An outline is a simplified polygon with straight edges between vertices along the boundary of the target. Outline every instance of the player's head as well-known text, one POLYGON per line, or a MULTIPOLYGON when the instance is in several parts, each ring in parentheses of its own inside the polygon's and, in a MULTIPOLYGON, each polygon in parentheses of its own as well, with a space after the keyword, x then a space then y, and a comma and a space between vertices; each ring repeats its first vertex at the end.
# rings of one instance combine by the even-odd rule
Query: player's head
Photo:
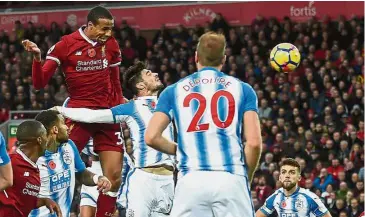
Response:
POLYGON ((226 40, 224 35, 222 34, 212 32, 208 32, 204 34, 199 38, 199 41, 195 55, 195 61, 198 65, 199 69, 199 65, 203 67, 220 67, 225 63, 226 59, 225 51, 226 49, 226 40))
POLYGON ((290 158, 286 158, 282 163, 282 165, 280 169, 280 174, 279 179, 282 184, 284 189, 286 190, 290 190, 297 185, 301 178, 301 171, 299 163, 294 159, 290 158))
POLYGON ((28 148, 35 150, 38 152, 39 156, 43 155, 46 149, 48 141, 47 134, 45 127, 38 121, 32 120, 28 120, 30 121, 25 121, 20 124, 17 129, 16 136, 19 146, 23 146, 23 145, 28 148))
POLYGON ((150 70, 146 69, 146 65, 142 62, 137 62, 137 63, 127 69, 128 70, 124 73, 123 84, 124 88, 129 89, 135 97, 136 96, 146 96, 151 95, 156 92, 157 92, 163 88, 163 85, 159 78, 157 73, 155 73, 150 70))
POLYGON ((92 8, 89 12, 87 16, 87 27, 89 30, 91 39, 93 39, 99 42, 104 43, 112 34, 112 30, 114 26, 114 19, 110 11, 107 9, 101 6, 97 6, 97 7, 92 8))
POLYGON ((50 143, 55 140, 57 144, 61 144, 68 141, 69 137, 68 132, 68 128, 65 123, 63 116, 57 111, 51 110, 46 110, 41 112, 37 115, 35 119, 43 124, 47 131, 47 136, 49 137, 50 143))

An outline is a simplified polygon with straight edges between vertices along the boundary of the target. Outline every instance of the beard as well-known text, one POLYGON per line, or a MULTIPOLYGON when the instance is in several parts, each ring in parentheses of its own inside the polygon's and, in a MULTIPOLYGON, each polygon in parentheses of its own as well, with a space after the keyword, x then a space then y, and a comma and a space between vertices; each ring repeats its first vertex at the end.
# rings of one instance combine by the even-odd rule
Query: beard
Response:
POLYGON ((64 135, 66 136, 62 136, 61 138, 58 138, 58 142, 61 144, 68 142, 69 138, 69 136, 68 135, 64 135))
POLYGON ((293 189, 296 185, 296 183, 292 182, 288 182, 284 181, 283 183, 282 181, 282 186, 285 190, 289 191, 293 189))

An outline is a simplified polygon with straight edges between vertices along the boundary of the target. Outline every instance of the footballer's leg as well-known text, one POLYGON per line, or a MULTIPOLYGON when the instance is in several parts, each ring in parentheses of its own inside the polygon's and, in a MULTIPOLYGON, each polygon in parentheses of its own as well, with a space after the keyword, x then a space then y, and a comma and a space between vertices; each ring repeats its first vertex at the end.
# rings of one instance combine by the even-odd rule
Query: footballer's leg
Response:
POLYGON ((213 211, 215 217, 236 216, 240 216, 243 212, 248 217, 255 217, 255 212, 251 198, 249 183, 248 178, 244 176, 236 175, 230 173, 224 172, 215 172, 213 175, 220 179, 220 182, 216 182, 215 185, 216 191, 213 192, 212 197, 214 200, 212 205, 213 211))
POLYGON ((112 185, 110 191, 105 194, 99 194, 97 202, 97 206, 96 217, 109 217, 113 215, 116 209, 116 202, 119 188, 121 184, 121 173, 123 161, 123 134, 121 133, 120 124, 98 124, 95 126, 99 129, 97 130, 93 137, 94 141, 94 148, 95 152, 99 154, 99 157, 103 173, 110 181, 112 185))
POLYGON ((187 217, 196 216, 213 217, 212 208, 212 192, 213 188, 215 182, 219 182, 219 177, 212 177, 211 172, 199 171, 191 172, 185 175, 178 180, 175 191, 175 195, 171 212, 169 217, 187 217))
POLYGON ((69 129, 68 131, 69 135, 69 139, 71 139, 75 144, 76 145, 79 152, 80 154, 82 151, 89 141, 92 133, 89 128, 88 124, 78 122, 74 122, 69 119, 66 119, 66 124, 69 129))
POLYGON ((83 205, 84 206, 80 206, 80 217, 94 217, 96 212, 96 207, 83 205))
MULTIPOLYGON (((99 195, 99 191, 98 191, 96 186, 88 186, 82 185, 81 191, 80 212, 80 217, 95 217, 96 211, 97 202, 96 202, 99 195)), ((92 172, 99 175, 103 175, 102 172, 99 160, 96 156, 93 156, 93 160, 90 168, 87 168, 92 172)))

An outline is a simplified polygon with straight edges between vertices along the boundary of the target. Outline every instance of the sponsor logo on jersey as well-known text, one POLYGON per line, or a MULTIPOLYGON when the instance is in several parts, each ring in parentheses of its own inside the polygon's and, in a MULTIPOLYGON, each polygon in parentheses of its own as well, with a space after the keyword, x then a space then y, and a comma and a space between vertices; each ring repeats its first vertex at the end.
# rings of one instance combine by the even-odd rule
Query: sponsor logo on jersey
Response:
POLYGON ((108 67, 109 65, 109 63, 107 59, 95 59, 97 60, 83 61, 77 61, 76 70, 77 71, 89 71, 102 70, 108 67))
POLYGON ((23 194, 37 197, 40 189, 40 187, 36 185, 34 185, 28 182, 26 182, 26 184, 25 188, 23 188, 22 192, 23 194))
POLYGON ((65 188, 69 187, 71 183, 71 172, 70 168, 59 173, 50 176, 50 189, 51 193, 54 192, 58 191, 65 188))

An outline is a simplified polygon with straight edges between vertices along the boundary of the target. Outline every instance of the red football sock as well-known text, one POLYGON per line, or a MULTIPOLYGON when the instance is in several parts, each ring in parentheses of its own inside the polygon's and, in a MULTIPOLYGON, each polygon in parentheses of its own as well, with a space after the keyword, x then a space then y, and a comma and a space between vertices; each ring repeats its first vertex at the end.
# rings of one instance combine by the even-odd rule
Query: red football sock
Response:
POLYGON ((110 217, 115 213, 116 209, 116 202, 117 198, 116 196, 114 197, 100 193, 97 202, 97 208, 95 217, 110 217))

